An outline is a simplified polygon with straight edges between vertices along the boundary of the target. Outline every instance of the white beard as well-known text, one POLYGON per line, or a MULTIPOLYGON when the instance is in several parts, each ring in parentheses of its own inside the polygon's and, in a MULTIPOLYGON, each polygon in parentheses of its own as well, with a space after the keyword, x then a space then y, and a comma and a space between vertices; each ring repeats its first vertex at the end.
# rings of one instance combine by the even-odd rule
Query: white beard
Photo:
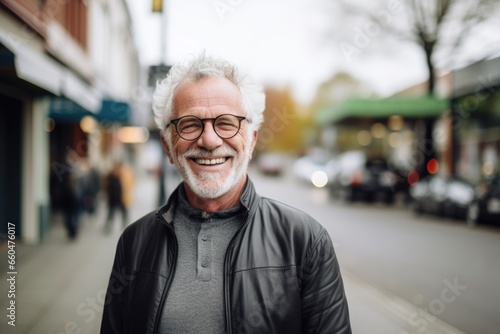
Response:
MULTIPOLYGON (((201 198, 212 199, 219 198, 228 192, 246 173, 251 158, 250 143, 248 143, 243 156, 239 156, 235 150, 229 147, 221 147, 211 151, 199 148, 194 148, 187 151, 182 156, 173 158, 175 166, 182 178, 193 192, 201 198), (232 166, 229 175, 225 176, 220 172, 202 172, 196 175, 189 166, 188 160, 194 157, 201 158, 207 158, 213 156, 227 156, 232 158, 232 166)), ((170 151, 173 152, 173 147, 170 147, 170 151)))

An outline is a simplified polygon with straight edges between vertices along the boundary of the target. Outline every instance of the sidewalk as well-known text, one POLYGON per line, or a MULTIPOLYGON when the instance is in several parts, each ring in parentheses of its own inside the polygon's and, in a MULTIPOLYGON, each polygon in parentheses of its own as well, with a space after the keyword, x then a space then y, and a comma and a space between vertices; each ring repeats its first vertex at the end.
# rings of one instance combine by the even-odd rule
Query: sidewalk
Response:
MULTIPOLYGON (((6 301, 7 281, 3 278, 0 287, 2 295, 0 304, 4 314, 0 319, 0 333, 47 334, 92 334, 99 333, 105 291, 108 281, 116 244, 121 231, 119 219, 116 219, 115 227, 111 234, 104 236, 103 229, 106 211, 101 209, 95 219, 86 221, 77 240, 72 242, 67 239, 61 220, 56 216, 50 232, 43 244, 36 246, 16 245, 17 267, 16 296, 16 327, 7 325, 6 301)), ((409 303, 370 285, 344 270, 343 275, 350 309, 353 334, 366 334, 453 333, 462 333, 437 320, 426 322, 425 331, 421 320, 416 328, 414 319, 429 319, 409 303), (420 316, 415 318, 415 311, 420 316)), ((139 179, 136 188, 134 205, 130 213, 131 222, 155 208, 158 194, 155 178, 144 176, 139 179)), ((2 272, 7 272, 2 264, 2 272)))
MULTIPOLYGON (((108 234, 104 234, 104 225, 107 213, 106 205, 102 205, 94 217, 83 219, 78 238, 74 241, 68 240, 61 216, 55 215, 50 231, 42 244, 33 246, 16 243, 16 263, 17 267, 16 292, 16 328, 7 324, 6 298, 7 284, 4 274, 0 283, 1 298, 0 307, 3 311, 0 320, 0 333, 47 334, 83 334, 99 332, 106 289, 114 256, 116 244, 121 232, 121 218, 119 214, 115 215, 114 229, 108 234)), ((157 204, 158 190, 157 183, 152 176, 139 176, 135 189, 134 204, 129 213, 130 222, 155 209, 157 204)), ((3 273, 7 272, 5 264, 7 257, 3 249, 1 267, 3 273)))
POLYGON ((421 309, 389 292, 373 286, 359 278, 344 270, 342 270, 346 293, 349 305, 352 329, 354 334, 415 334, 466 334, 453 327, 421 309))

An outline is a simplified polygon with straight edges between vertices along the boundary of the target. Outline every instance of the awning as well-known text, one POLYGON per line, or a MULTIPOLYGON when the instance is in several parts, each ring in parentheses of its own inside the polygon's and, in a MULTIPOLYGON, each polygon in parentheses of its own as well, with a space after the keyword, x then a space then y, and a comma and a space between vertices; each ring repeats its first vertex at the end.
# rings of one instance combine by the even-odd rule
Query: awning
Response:
POLYGON ((88 111, 93 112, 97 112, 101 107, 101 95, 92 87, 83 81, 70 70, 43 53, 26 43, 21 42, 16 36, 5 31, 0 30, 0 42, 7 50, 3 49, 1 60, 1 68, 13 67, 17 77, 57 96, 64 96, 72 100, 88 111), (7 54, 9 50, 13 55, 7 54))
POLYGON ((63 97, 51 97, 50 100, 49 113, 49 117, 50 117, 58 121, 77 122, 82 118, 86 116, 95 116, 95 114, 90 112, 73 101, 67 98, 63 97))
POLYGON ((130 109, 129 104, 125 102, 108 99, 103 100, 98 112, 92 113, 73 101, 64 97, 51 97, 50 101, 49 114, 50 117, 56 120, 63 121, 77 121, 86 116, 91 116, 102 123, 115 123, 113 122, 127 123, 129 119, 130 109))
POLYGON ((96 119, 103 123, 116 122, 127 123, 129 119, 130 111, 130 107, 128 103, 109 99, 104 99, 100 111, 95 115, 96 119))
POLYGON ((377 99, 349 99, 320 109, 316 115, 315 120, 316 124, 321 125, 339 122, 351 118, 387 118, 394 115, 398 115, 407 118, 415 118, 438 117, 442 115, 449 107, 448 100, 431 97, 409 98, 395 98, 377 99))

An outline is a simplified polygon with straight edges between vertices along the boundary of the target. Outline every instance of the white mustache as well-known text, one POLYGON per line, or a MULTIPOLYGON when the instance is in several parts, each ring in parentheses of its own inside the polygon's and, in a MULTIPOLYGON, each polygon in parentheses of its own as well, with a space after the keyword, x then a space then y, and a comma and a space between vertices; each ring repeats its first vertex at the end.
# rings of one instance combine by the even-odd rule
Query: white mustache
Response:
POLYGON ((201 148, 191 148, 186 151, 183 155, 186 159, 201 158, 225 157, 233 157, 237 155, 237 151, 229 147, 219 147, 213 150, 208 150, 201 148))

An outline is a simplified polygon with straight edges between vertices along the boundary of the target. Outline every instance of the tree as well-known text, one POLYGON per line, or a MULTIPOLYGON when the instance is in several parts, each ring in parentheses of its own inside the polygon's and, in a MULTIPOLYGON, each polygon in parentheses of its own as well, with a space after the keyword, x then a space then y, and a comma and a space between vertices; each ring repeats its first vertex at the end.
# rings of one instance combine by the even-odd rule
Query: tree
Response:
MULTIPOLYGON (((361 54, 360 49, 367 47, 374 37, 393 36, 401 40, 411 41, 417 44, 423 52, 428 73, 428 79, 427 94, 431 96, 435 95, 436 81, 436 72, 440 70, 450 70, 457 66, 488 58, 500 51, 500 38, 498 34, 500 27, 498 17, 500 1, 496 0, 393 0, 386 2, 377 2, 378 6, 364 2, 364 3, 341 0, 338 4, 344 17, 357 18, 362 20, 361 26, 354 27, 355 33, 353 43, 340 42, 339 46, 342 53, 348 60, 352 57, 361 54), (488 40, 478 47, 482 49, 482 54, 466 52, 472 40, 478 37, 480 32, 489 31, 496 32, 488 40)), ((428 161, 434 157, 434 149, 432 137, 433 119, 426 118, 424 134, 420 144, 425 150, 426 154, 419 169, 421 174, 426 174, 426 166, 428 161)), ((340 26, 335 26, 336 37, 342 37, 337 33, 340 26)))
MULTIPOLYGON (((464 52, 460 49, 465 46, 467 38, 472 38, 475 27, 481 24, 493 24, 492 20, 498 20, 494 13, 498 12, 499 2, 496 0, 484 0, 466 1, 440 0, 428 1, 408 0, 407 5, 408 9, 407 13, 411 21, 411 33, 407 38, 416 42, 422 49, 424 53, 429 76, 428 85, 428 94, 431 95, 435 94, 436 68, 435 63, 439 63, 439 59, 434 59, 434 55, 439 47, 446 52, 443 57, 448 58, 457 53, 464 52)), ((484 54, 483 59, 491 55, 489 54, 484 54)), ((500 28, 496 22, 497 28, 500 28)))
POLYGON ((343 71, 335 73, 330 79, 320 84, 317 90, 313 102, 315 110, 329 104, 342 101, 348 98, 355 97, 370 97, 374 95, 373 89, 356 78, 349 73, 343 71))
POLYGON ((470 41, 486 31, 490 31, 496 43, 490 38, 479 46, 484 49, 480 58, 485 59, 500 51, 500 38, 497 33, 500 28, 500 22, 498 16, 500 9, 500 1, 496 0, 405 0, 375 1, 368 6, 365 0, 355 2, 344 0, 340 0, 335 9, 341 12, 344 18, 339 24, 332 27, 335 32, 335 39, 340 39, 339 48, 346 56, 351 54, 345 52, 356 53, 355 49, 366 47, 372 39, 392 36, 402 41, 409 41, 415 43, 423 52, 429 76, 428 85, 428 91, 430 95, 434 94, 436 75, 436 70, 448 70, 460 65, 459 62, 466 63, 479 60, 478 55, 467 52, 466 48, 470 47, 470 41), (358 18, 357 25, 352 29, 346 29, 345 23, 348 18, 358 18), (351 34, 354 30, 354 38, 353 43, 346 43, 344 39, 347 33, 351 34), (492 49, 486 51, 487 46, 492 49))
POLYGON ((256 148, 256 152, 271 151, 278 151, 292 153, 300 151, 303 144, 302 140, 303 126, 300 115, 298 113, 298 106, 291 93, 288 89, 266 88, 266 108, 264 114, 264 122, 259 132, 259 136, 256 148))

